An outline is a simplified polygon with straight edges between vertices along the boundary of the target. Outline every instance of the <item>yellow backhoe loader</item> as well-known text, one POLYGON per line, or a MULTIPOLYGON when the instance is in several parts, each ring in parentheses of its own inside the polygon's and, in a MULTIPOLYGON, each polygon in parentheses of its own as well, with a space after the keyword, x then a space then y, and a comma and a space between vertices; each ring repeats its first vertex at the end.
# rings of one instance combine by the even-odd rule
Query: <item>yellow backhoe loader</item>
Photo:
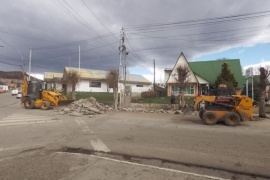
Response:
POLYGON ((235 126, 239 125, 240 121, 245 121, 251 119, 253 114, 253 106, 252 99, 246 96, 234 95, 230 95, 232 96, 197 96, 194 100, 193 109, 199 111, 199 115, 203 122, 208 125, 213 125, 217 123, 219 121, 223 121, 229 126, 235 126))
POLYGON ((40 108, 43 110, 47 110, 54 106, 61 106, 70 104, 74 100, 67 100, 67 98, 60 93, 59 92, 55 92, 51 90, 47 90, 46 86, 46 82, 40 81, 29 81, 27 80, 27 76, 24 72, 23 78, 22 93, 22 104, 23 102, 25 108, 27 109, 40 108))

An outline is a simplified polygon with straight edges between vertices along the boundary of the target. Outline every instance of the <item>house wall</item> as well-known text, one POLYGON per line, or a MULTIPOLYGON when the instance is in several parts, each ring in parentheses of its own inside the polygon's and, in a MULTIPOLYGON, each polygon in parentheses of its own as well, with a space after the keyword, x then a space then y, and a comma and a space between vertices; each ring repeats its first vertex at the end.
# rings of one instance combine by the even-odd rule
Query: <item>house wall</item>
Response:
POLYGON ((62 83, 60 83, 56 82, 55 84, 56 88, 55 86, 56 91, 61 92, 62 90, 62 83))
MULTIPOLYGON (((107 92, 107 84, 105 82, 92 80, 82 80, 77 84, 76 89, 76 91, 81 92, 107 92), (101 87, 90 87, 90 82, 99 82, 101 83, 101 87)), ((68 87, 71 88, 71 87, 72 86, 68 87)), ((68 90, 69 92, 69 89, 68 90)), ((70 90, 71 92, 71 89, 70 90)))
MULTIPOLYGON (((108 92, 107 88, 107 84, 105 82, 97 81, 86 80, 81 80, 77 85, 76 87, 76 91, 79 92, 108 92), (90 82, 101 82, 101 87, 90 87, 90 82)), ((150 88, 151 90, 151 85, 136 83, 138 84, 128 84, 125 86, 131 86, 132 96, 140 96, 141 92, 148 91, 150 88), (137 87, 137 85, 142 85, 142 87, 137 87)), ((119 91, 120 93, 120 89, 124 90, 124 86, 121 82, 119 85, 119 91)), ((72 89, 71 85, 68 85, 67 88, 67 92, 71 92, 72 90, 72 89)), ((111 89, 109 89, 109 92, 113 92, 113 90, 111 89)))
POLYGON ((4 91, 8 91, 8 86, 6 85, 0 85, 0 90, 4 91))
POLYGON ((166 83, 172 71, 164 71, 164 83, 166 83))
MULTIPOLYGON (((134 84, 128 84, 125 86, 131 86, 131 93, 132 97, 136 97, 140 96, 139 97, 141 96, 141 92, 147 91, 152 89, 151 84, 150 85, 148 84, 144 84, 136 83, 134 84), (141 86, 143 87, 137 87, 138 85, 141 86)), ((124 86, 121 82, 119 85, 119 86, 120 89, 124 90, 124 86)))

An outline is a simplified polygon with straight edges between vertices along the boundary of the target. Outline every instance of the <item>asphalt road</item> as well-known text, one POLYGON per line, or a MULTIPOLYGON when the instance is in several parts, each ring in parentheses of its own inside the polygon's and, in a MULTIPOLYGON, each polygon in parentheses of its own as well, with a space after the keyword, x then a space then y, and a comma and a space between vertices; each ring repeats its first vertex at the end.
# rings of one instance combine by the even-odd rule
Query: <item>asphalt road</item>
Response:
POLYGON ((60 115, 52 110, 44 111, 38 109, 27 110, 22 107, 19 100, 9 94, 1 94, 0 100, 0 179, 270 179, 270 119, 245 122, 237 127, 229 127, 221 123, 214 126, 204 126, 196 114, 184 116, 163 114, 149 114, 125 112, 110 112, 90 118, 86 116, 82 117, 73 117, 66 115, 60 115))

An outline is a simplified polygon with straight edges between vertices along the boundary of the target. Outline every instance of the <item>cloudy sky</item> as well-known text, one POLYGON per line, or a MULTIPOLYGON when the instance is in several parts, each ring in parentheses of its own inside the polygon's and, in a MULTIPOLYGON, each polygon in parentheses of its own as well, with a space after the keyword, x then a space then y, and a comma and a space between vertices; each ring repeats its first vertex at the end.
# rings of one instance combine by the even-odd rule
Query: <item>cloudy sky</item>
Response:
POLYGON ((24 63, 24 68, 27 72, 31 47, 32 49, 32 61, 31 72, 37 73, 50 72, 62 72, 65 66, 79 67, 79 53, 80 55, 80 68, 107 70, 119 68, 119 50, 121 29, 124 28, 125 40, 125 45, 128 52, 126 62, 129 73, 141 74, 150 79, 153 79, 153 62, 155 58, 156 68, 156 81, 162 81, 164 68, 172 68, 182 51, 190 61, 214 60, 223 58, 240 59, 242 67, 247 67, 251 65, 269 63, 270 59, 270 0, 264 0, 173 0, 150 0, 144 1, 138 0, 36 0, 2 0, 0 8, 0 71, 21 70, 20 66, 24 63))

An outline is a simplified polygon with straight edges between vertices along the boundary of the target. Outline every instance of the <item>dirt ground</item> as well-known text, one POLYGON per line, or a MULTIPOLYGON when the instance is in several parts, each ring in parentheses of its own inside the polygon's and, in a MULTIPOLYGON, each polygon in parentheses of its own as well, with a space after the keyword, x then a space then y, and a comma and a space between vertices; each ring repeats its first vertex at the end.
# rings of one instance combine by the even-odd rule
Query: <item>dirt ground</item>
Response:
MULTIPOLYGON (((255 107, 253 107, 253 112, 254 114, 258 114, 259 110, 259 107, 257 106, 255 107)), ((270 114, 270 107, 267 106, 265 109, 266 113, 269 114, 270 114)))

